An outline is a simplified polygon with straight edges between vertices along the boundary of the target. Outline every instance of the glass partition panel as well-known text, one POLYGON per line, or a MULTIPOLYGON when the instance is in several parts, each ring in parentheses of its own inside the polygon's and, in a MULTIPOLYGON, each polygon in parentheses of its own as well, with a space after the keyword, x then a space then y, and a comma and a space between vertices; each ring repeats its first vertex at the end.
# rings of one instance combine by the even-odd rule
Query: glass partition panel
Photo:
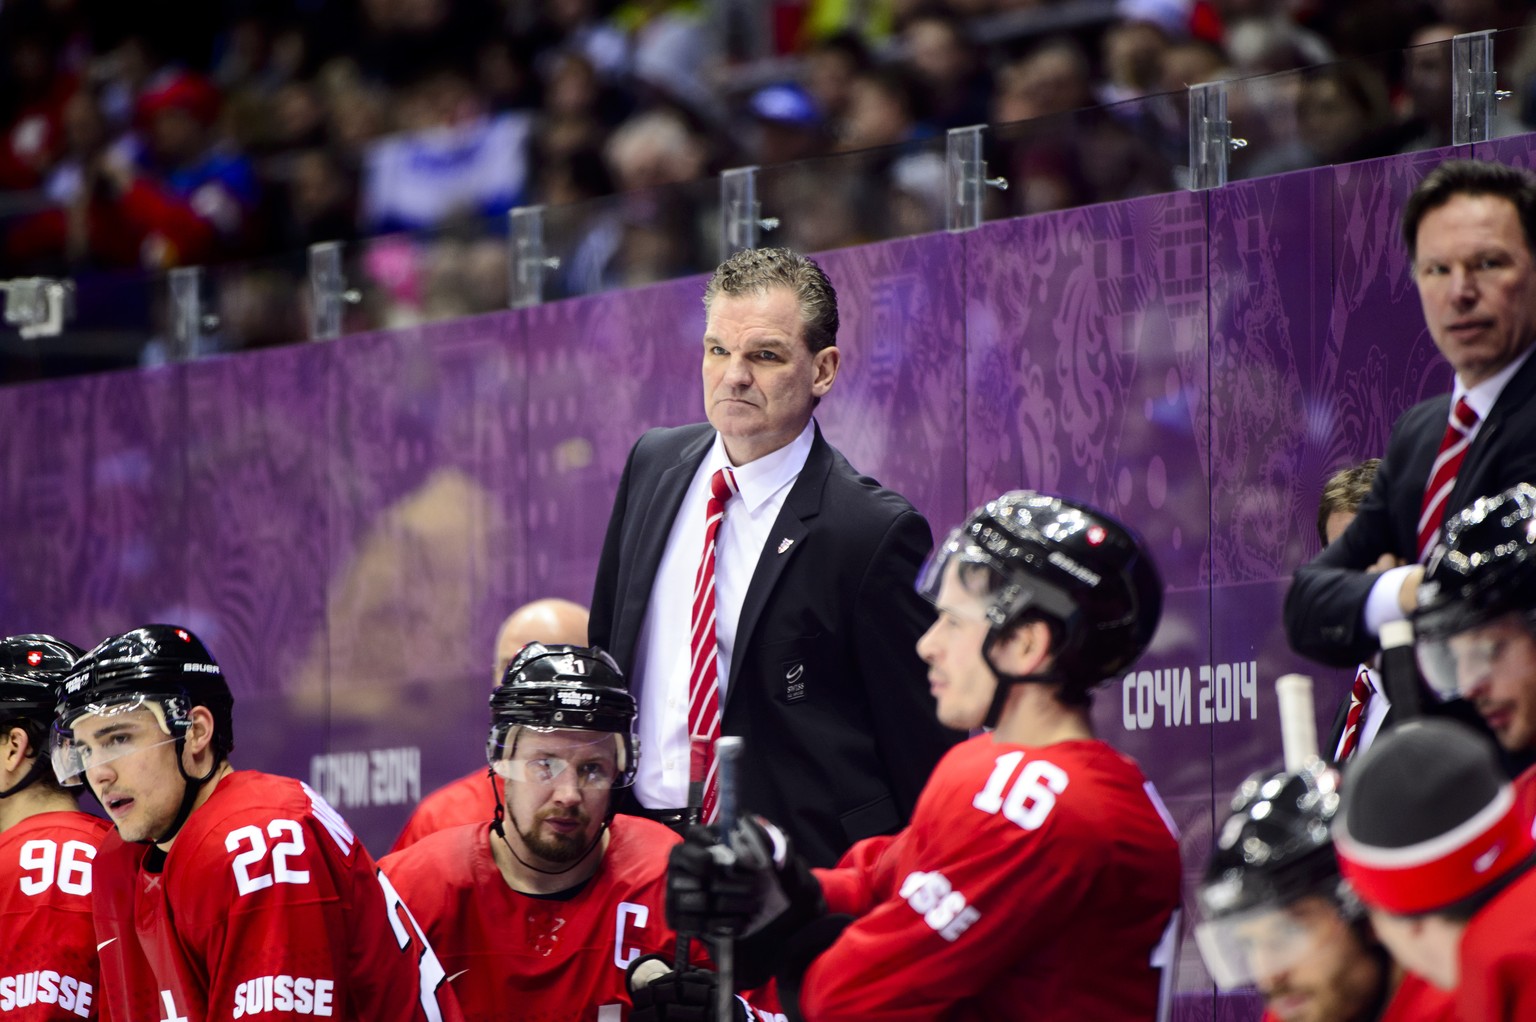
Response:
POLYGON ((984 219, 1001 219, 1171 191, 1187 186, 1187 97, 1184 92, 1153 95, 1104 106, 1075 110, 989 127, 983 141, 987 175, 1002 177, 1007 183, 1006 191, 988 187, 984 203, 984 219))
POLYGON ((1536 131, 1536 23, 1494 33, 1494 63, 1497 85, 1496 102, 1489 138, 1505 137, 1536 131))
POLYGON ((775 225, 759 233, 759 246, 785 246, 810 253, 941 230, 946 227, 946 138, 941 134, 889 146, 848 152, 760 168, 757 185, 762 218, 775 225))
POLYGON ((344 247, 342 333, 413 326, 507 309, 509 260, 506 216, 498 215, 469 218, 431 230, 380 235, 351 242, 344 247))
MULTIPOLYGON (((1228 180, 1238 180, 1315 167, 1341 164, 1449 144, 1450 77, 1444 78, 1444 92, 1424 81, 1418 103, 1404 90, 1406 62, 1402 53, 1395 52, 1227 82, 1227 109, 1234 143, 1243 143, 1231 151, 1228 180)), ((1428 44, 1418 56, 1425 65, 1444 59, 1448 67, 1450 42, 1428 44)), ((1428 78, 1429 68, 1419 69, 1428 78)))
POLYGON ((701 180, 628 192, 570 204, 545 207, 543 227, 543 297, 545 301, 643 285, 710 271, 719 262, 720 184, 717 176, 701 180))
POLYGON ((73 286, 71 307, 57 335, 23 338, 16 326, 0 325, 0 384, 139 366, 146 346, 164 333, 168 321, 164 274, 128 270, 120 271, 79 272, 67 279, 73 286))

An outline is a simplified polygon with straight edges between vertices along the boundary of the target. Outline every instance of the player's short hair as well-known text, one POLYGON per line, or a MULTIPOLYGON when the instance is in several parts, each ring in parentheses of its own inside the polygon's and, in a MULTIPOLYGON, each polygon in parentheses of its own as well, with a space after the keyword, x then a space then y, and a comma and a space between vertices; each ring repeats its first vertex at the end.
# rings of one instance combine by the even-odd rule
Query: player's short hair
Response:
POLYGON ((1327 546, 1326 525, 1334 513, 1354 513, 1369 492, 1381 459, 1373 458, 1335 472, 1324 485, 1320 498, 1317 520, 1317 531, 1322 545, 1327 546))
POLYGON ((786 288, 794 293, 802 315, 805 341, 810 352, 814 354, 835 344, 839 321, 836 292, 823 270, 815 261, 787 248, 745 249, 729 257, 715 270, 705 288, 703 302, 707 315, 717 295, 736 296, 761 294, 776 288, 786 288))
POLYGON ((1417 232, 1425 215, 1459 195, 1477 196, 1490 195, 1505 198, 1516 208, 1528 252, 1536 256, 1536 173, 1500 163, 1478 160, 1449 160, 1440 164, 1423 179, 1411 195, 1403 211, 1402 235, 1411 259, 1416 258, 1417 232))

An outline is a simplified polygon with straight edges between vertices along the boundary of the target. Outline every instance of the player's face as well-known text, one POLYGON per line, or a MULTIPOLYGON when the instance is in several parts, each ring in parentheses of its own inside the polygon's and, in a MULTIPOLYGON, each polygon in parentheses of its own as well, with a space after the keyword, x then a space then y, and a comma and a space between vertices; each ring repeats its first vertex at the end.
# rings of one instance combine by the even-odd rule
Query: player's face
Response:
POLYGON ((716 295, 709 310, 703 343, 703 390, 708 419, 723 438, 727 452, 735 465, 746 463, 786 446, 805 428, 816 400, 830 390, 839 365, 840 353, 834 345, 812 355, 807 345, 803 315, 793 291, 779 286, 760 294, 716 295))
POLYGON ((1404 968, 1419 975, 1442 990, 1455 990, 1459 977, 1459 930, 1448 930, 1444 927, 1434 925, 1432 919, 1413 919, 1394 916, 1372 908, 1370 912, 1372 927, 1395 961, 1404 968))
POLYGON ((1536 641, 1520 615, 1512 614, 1485 625, 1450 637, 1445 644, 1454 662, 1458 691, 1475 706, 1504 748, 1515 752, 1536 747, 1536 641))
POLYGON ((1536 340, 1536 266, 1524 236, 1515 205, 1502 196, 1460 194, 1424 215, 1417 232, 1414 271, 1426 323, 1436 345, 1466 386, 1473 386, 1497 374, 1536 340))
POLYGON ((946 568, 935 603, 938 614, 934 623, 917 642, 917 652, 927 665, 930 690, 937 702, 937 716, 941 723, 950 728, 966 730, 982 726, 998 682, 982 656, 982 646, 989 629, 983 597, 969 590, 960 579, 959 562, 951 562, 946 568))
POLYGON ((1380 986, 1382 965, 1363 943, 1357 931, 1341 917, 1332 902, 1320 897, 1308 897, 1277 911, 1261 914, 1237 927, 1234 933, 1268 1009, 1279 1022, 1347 1022, 1364 1017, 1380 986))
POLYGON ((575 862, 587 853, 607 816, 614 780, 619 774, 617 735, 575 730, 538 730, 523 728, 512 758, 496 768, 504 780, 508 815, 516 835, 528 853, 550 865, 561 866, 575 862))
POLYGON ((165 832, 174 820, 183 800, 186 783, 177 767, 177 748, 152 710, 142 706, 130 712, 103 716, 89 715, 74 721, 73 731, 85 764, 85 778, 124 840, 130 842, 152 840, 165 832))

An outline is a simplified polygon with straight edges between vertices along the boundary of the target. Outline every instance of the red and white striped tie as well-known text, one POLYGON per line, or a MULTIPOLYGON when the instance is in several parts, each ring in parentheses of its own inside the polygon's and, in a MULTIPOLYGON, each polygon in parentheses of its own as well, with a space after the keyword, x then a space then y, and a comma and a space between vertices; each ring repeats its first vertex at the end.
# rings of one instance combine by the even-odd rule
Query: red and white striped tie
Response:
POLYGON ((718 787, 714 746, 720 735, 721 714, 719 700, 715 583, 716 539, 727 501, 739 491, 730 468, 721 468, 711 477, 711 495, 708 501, 704 547, 694 586, 690 639, 690 693, 688 718, 690 749, 689 807, 700 806, 704 823, 712 822, 716 816, 718 787))
POLYGON ((1370 682, 1367 668, 1363 665, 1359 667, 1351 690, 1350 701, 1337 759, 1342 762, 1350 758, 1358 744, 1362 721, 1373 691, 1370 682))
POLYGON ((1432 466, 1424 493, 1421 515, 1417 525, 1418 559, 1421 563, 1426 561, 1438 535, 1445 515, 1447 501, 1478 421, 1478 416, 1463 397, 1457 401, 1451 415, 1437 456, 1432 466))

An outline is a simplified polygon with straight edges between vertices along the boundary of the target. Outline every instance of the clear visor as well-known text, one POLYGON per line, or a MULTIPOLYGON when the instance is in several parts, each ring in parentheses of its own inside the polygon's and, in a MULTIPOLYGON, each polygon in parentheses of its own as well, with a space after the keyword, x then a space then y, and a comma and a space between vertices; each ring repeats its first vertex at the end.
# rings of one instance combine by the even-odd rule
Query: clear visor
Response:
POLYGON ((1309 899, 1304 905, 1282 908, 1262 907, 1196 925, 1194 935, 1203 960, 1214 982, 1222 991, 1265 986, 1276 977, 1314 962, 1323 962, 1340 954, 1339 936, 1350 925, 1329 902, 1320 897, 1309 899))
POLYGON ((627 753, 628 744, 620 734, 569 729, 549 729, 518 725, 493 731, 487 749, 489 763, 496 774, 508 782, 554 786, 573 784, 581 789, 602 790, 629 786, 633 777, 627 753))
MULTIPOLYGON (((1007 588, 1003 574, 993 560, 981 550, 968 542, 960 530, 955 530, 929 557, 920 570, 915 587, 920 596, 940 609, 967 618, 991 616, 999 595, 1007 588)), ((997 607, 998 614, 1006 608, 997 607)))
MULTIPOLYGON (((1526 619, 1521 614, 1512 614, 1480 627, 1475 627, 1447 637, 1421 638, 1415 643, 1415 653, 1421 672, 1428 683, 1443 698, 1469 695, 1484 685, 1496 671, 1513 662, 1513 654, 1518 654, 1531 640, 1526 619)), ((1515 666, 1523 676, 1526 668, 1515 666)))
POLYGON ((50 734, 50 757, 56 778, 64 786, 78 786, 85 782, 85 772, 130 755, 173 742, 175 738, 160 700, 146 696, 137 696, 121 702, 87 706, 74 716, 67 727, 56 722, 50 734))

